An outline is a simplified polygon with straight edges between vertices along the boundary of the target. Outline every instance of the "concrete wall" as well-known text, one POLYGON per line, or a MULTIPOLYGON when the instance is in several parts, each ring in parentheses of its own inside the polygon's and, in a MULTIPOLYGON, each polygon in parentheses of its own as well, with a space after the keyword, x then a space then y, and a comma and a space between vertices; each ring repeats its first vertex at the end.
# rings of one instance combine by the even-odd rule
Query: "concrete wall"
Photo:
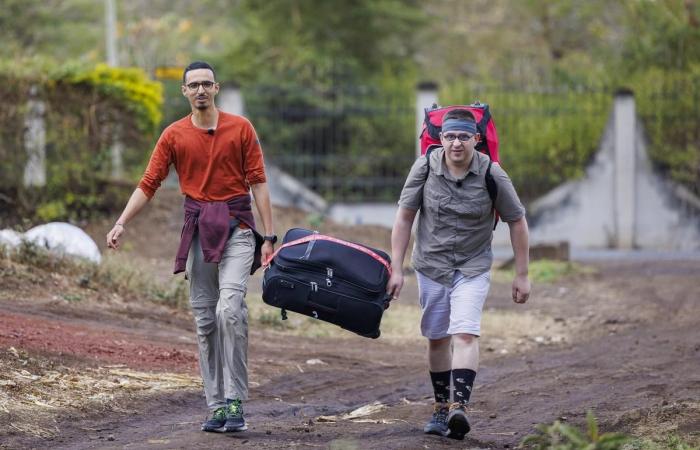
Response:
POLYGON ((573 247, 596 248, 675 250, 700 250, 700 201, 685 189, 662 177, 654 170, 647 154, 647 142, 640 122, 636 118, 633 96, 629 95, 616 96, 614 109, 608 122, 598 151, 581 180, 565 183, 534 202, 529 208, 529 221, 531 225, 531 239, 533 243, 568 241, 573 247))
MULTIPOLYGON (((563 184, 528 206, 528 214, 532 244, 568 241, 573 249, 638 249, 700 251, 700 200, 688 191, 655 173, 647 154, 647 144, 641 124, 636 115, 634 99, 630 92, 617 95, 597 152, 587 168, 583 179, 563 184)), ((373 224, 391 227, 397 210, 396 203, 335 204, 327 205, 320 197, 274 165, 274 161, 268 161, 268 178, 273 204, 293 206, 309 211, 323 212, 336 221, 348 224, 373 224)), ((243 100, 238 89, 226 87, 219 95, 220 109, 237 114, 244 114, 243 100)), ((416 132, 420 131, 424 109, 436 101, 436 90, 427 85, 418 89, 416 105, 416 132)), ((509 227, 501 223, 494 234, 494 248, 510 248, 509 227)))

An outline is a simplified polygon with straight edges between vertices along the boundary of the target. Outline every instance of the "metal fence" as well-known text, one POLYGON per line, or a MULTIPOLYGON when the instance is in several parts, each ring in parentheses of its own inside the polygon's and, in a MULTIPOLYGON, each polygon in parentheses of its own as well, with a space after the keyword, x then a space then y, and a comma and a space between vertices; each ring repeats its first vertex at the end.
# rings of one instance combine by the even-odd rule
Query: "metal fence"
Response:
MULTIPOLYGON (((387 94, 366 86, 336 87, 324 93, 306 91, 298 88, 258 87, 244 91, 246 111, 261 136, 267 159, 295 177, 330 202, 365 202, 396 201, 411 165, 415 161, 416 117, 415 94, 387 94)), ((577 176, 595 151, 612 103, 611 89, 596 87, 532 87, 476 86, 464 84, 441 89, 439 96, 442 104, 464 104, 478 100, 490 104, 501 142, 500 154, 505 166, 526 198, 537 195, 565 180, 577 176)))
POLYGON ((414 136, 414 99, 409 96, 391 96, 365 86, 332 88, 327 92, 313 92, 297 88, 285 90, 275 87, 260 87, 245 91, 246 113, 256 127, 268 160, 293 176, 329 201, 395 201, 415 156, 414 136))

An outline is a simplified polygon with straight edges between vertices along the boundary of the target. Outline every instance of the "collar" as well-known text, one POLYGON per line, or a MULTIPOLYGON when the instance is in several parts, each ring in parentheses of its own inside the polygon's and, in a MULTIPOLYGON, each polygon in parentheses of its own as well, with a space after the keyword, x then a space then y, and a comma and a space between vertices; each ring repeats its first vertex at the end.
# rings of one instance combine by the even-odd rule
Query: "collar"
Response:
MULTIPOLYGON (((445 157, 445 149, 441 147, 430 153, 431 160, 430 162, 435 174, 445 177, 447 179, 454 181, 459 181, 452 176, 446 166, 445 157)), ((475 150, 467 172, 467 176, 470 173, 477 175, 480 175, 482 170, 482 164, 483 158, 488 158, 487 156, 475 150)))

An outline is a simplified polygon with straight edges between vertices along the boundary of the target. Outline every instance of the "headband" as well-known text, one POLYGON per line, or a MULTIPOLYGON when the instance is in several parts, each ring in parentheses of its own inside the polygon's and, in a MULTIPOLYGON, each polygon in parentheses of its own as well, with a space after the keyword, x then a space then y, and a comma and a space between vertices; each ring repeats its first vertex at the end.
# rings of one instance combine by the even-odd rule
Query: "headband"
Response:
POLYGON ((476 121, 467 120, 456 118, 450 118, 443 121, 442 127, 441 131, 444 133, 450 131, 464 131, 469 132, 473 134, 477 133, 476 121))

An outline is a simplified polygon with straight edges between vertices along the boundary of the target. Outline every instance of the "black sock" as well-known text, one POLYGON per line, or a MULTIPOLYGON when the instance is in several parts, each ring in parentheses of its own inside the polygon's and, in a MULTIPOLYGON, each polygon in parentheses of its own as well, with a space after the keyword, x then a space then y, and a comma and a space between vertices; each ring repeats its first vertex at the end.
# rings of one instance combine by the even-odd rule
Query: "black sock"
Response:
POLYGON ((476 372, 470 369, 453 369, 452 371, 454 387, 454 401, 466 405, 469 401, 472 389, 476 374, 476 372))
POLYGON ((435 401, 438 403, 445 403, 449 402, 450 396, 450 376, 451 372, 450 370, 442 372, 434 372, 430 371, 430 375, 434 391, 435 401))

